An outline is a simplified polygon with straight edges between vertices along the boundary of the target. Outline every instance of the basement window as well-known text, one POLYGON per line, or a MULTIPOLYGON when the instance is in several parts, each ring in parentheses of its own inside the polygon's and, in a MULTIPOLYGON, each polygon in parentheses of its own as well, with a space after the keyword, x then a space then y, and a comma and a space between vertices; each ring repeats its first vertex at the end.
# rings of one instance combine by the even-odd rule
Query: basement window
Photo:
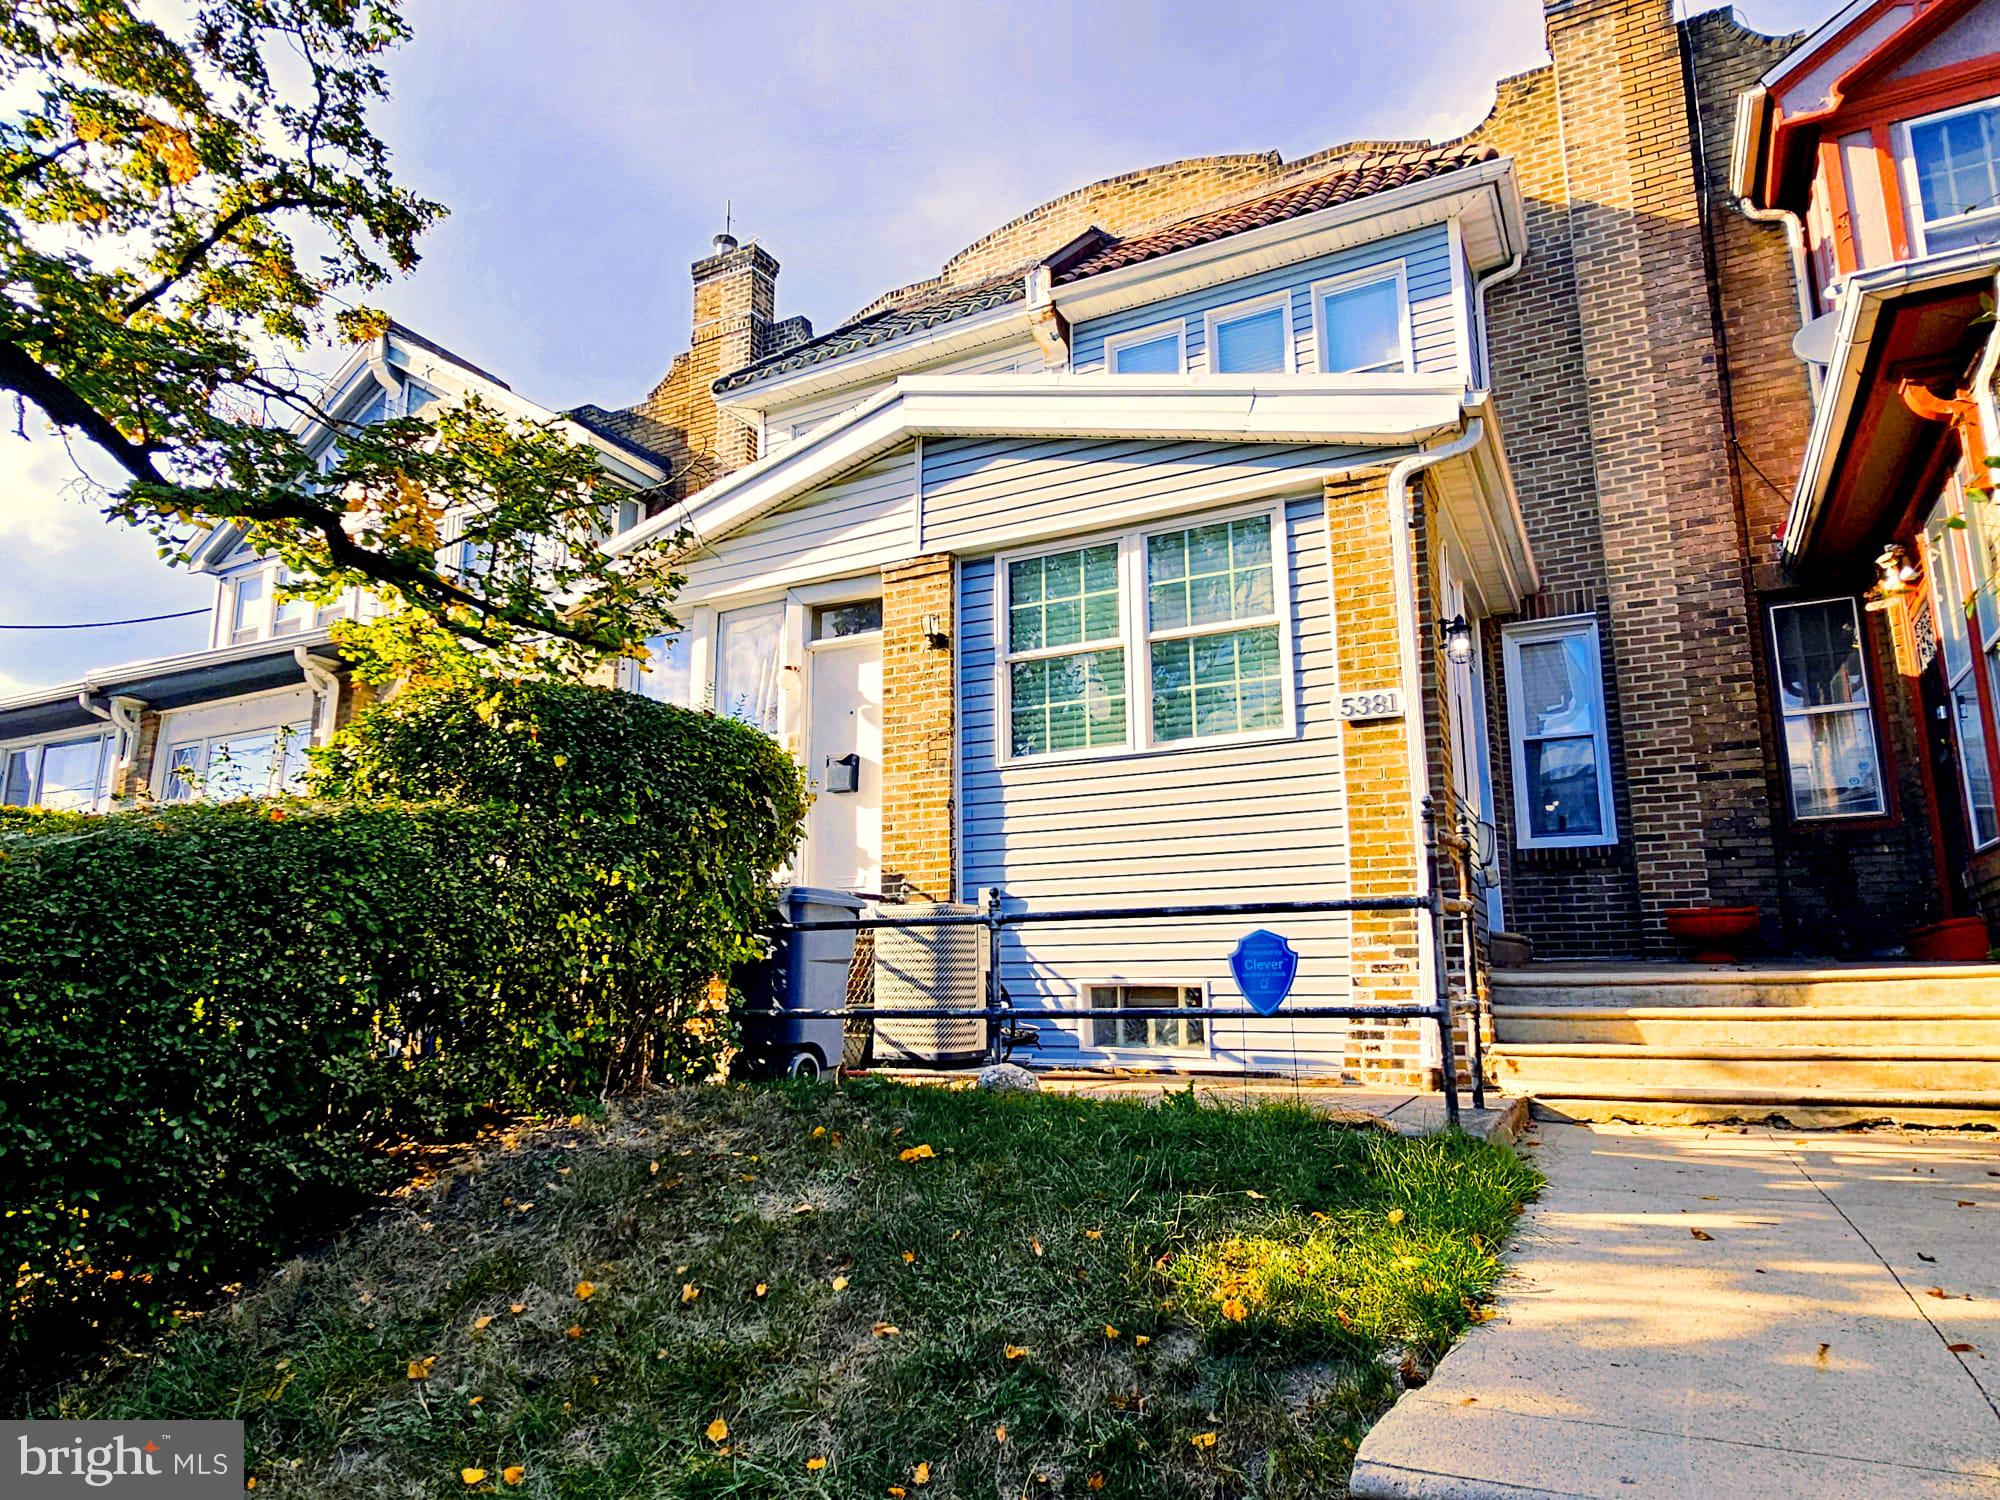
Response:
POLYGON ((1777 667, 1778 710, 1789 775, 1792 816, 1801 821, 1885 814, 1887 807, 1865 663, 1860 616, 1852 597, 1773 606, 1769 614, 1777 667))
POLYGON ((1577 616, 1510 626, 1503 631, 1503 655, 1509 708, 1518 844, 1523 849, 1605 846, 1617 842, 1597 617, 1577 616))
POLYGON ((1198 985, 1112 985, 1087 986, 1090 1009, 1096 1010, 1141 1008, 1160 1011, 1160 1015, 1093 1019, 1090 1046, 1101 1049, 1140 1049, 1156 1051, 1204 1052, 1208 1050, 1204 1018, 1177 1016, 1174 1011, 1205 1006, 1204 989, 1198 985))

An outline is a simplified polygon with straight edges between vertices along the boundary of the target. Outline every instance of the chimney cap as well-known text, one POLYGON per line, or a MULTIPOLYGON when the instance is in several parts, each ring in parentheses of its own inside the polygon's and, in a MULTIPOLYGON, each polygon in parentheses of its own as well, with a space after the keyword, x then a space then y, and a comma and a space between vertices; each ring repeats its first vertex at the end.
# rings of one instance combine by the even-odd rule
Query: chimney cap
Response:
POLYGON ((713 236, 712 241, 713 249, 716 254, 722 254, 739 248, 739 242, 729 231, 725 230, 713 236))

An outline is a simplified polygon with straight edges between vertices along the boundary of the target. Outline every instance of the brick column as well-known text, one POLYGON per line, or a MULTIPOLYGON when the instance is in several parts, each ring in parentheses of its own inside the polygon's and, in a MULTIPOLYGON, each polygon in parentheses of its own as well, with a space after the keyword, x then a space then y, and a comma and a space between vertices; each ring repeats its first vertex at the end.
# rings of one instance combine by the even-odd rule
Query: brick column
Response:
POLYGON ((955 727, 953 557, 940 553, 886 567, 883 574, 882 831, 882 889, 924 902, 954 899, 953 774, 955 727), (933 644, 925 629, 925 617, 933 617, 946 636, 944 645, 933 644))
POLYGON ((138 730, 130 763, 122 770, 111 789, 114 800, 122 802, 143 798, 150 794, 150 775, 156 753, 162 716, 154 710, 146 709, 140 712, 138 730))
MULTIPOLYGON (((1331 478, 1325 485, 1337 694, 1402 689, 1401 638, 1396 609, 1396 555, 1386 496, 1386 467, 1331 478)), ((1408 895, 1417 889, 1420 858, 1414 818, 1415 786, 1406 721, 1398 718, 1340 725, 1340 750, 1346 799, 1350 894, 1354 897, 1408 895)), ((1349 922, 1351 991, 1356 1005, 1404 1006, 1428 1001, 1420 961, 1423 912, 1354 913, 1349 922)), ((1348 1028, 1342 1067, 1345 1078, 1396 1087, 1430 1087, 1435 1081, 1422 1061, 1423 1024, 1356 1021, 1348 1028)))

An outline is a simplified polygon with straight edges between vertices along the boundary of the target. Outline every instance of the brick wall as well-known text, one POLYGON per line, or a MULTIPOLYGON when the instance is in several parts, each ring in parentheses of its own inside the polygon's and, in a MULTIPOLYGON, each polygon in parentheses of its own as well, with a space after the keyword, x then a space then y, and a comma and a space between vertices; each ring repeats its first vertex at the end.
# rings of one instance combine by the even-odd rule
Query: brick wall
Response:
POLYGON ((145 798, 151 795, 150 777, 157 751, 162 717, 157 711, 147 709, 140 712, 138 733, 132 757, 120 772, 111 788, 113 798, 122 801, 145 798))
MULTIPOLYGON (((1333 633, 1339 693, 1402 688, 1401 645, 1392 580, 1398 571, 1386 503, 1386 468, 1353 472, 1326 481, 1325 498, 1331 558, 1333 633)), ((1340 745, 1347 810, 1351 894, 1355 897, 1405 895, 1416 890, 1420 857, 1413 815, 1415 797, 1406 722, 1399 718, 1341 725, 1340 745)), ((1354 1004, 1393 1006, 1428 1003, 1420 962, 1422 912, 1356 913, 1350 920, 1350 971, 1354 1004)), ((1435 1080, 1422 1064, 1423 1024, 1355 1021, 1348 1026, 1341 1074, 1351 1081, 1397 1087, 1429 1087, 1435 1080)))
POLYGON ((954 729, 954 565, 950 555, 929 555, 886 567, 883 574, 883 747, 882 836, 883 890, 921 901, 952 901, 955 869, 953 779, 954 729), (946 645, 934 645, 923 627, 926 616, 934 617, 945 633, 946 645))

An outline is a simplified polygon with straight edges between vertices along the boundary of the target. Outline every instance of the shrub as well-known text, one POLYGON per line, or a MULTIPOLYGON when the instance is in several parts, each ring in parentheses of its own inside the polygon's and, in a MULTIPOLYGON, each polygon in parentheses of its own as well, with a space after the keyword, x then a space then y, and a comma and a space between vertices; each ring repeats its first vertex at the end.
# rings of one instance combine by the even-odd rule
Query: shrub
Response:
POLYGON ((356 722, 316 769, 320 799, 143 808, 101 816, 13 812, 0 817, 0 1034, 11 1074, 0 1096, 0 1258, 18 1272, 8 1298, 10 1362, 74 1336, 77 1325, 145 1321, 294 1241, 308 1219, 344 1208, 382 1178, 387 1147, 467 1121, 480 1103, 549 1108, 610 1085, 711 1072, 726 1041, 712 982, 754 946, 773 876, 795 845, 805 806, 800 772, 768 738, 736 724, 609 691, 553 686, 414 692, 356 722))
POLYGON ((533 896, 547 908, 521 930, 490 1023, 512 1028, 511 1047, 479 1050, 482 1066, 499 1066, 506 1090, 529 1096, 546 1092, 555 1076, 615 1089, 711 1072, 727 1047, 726 1016, 711 986, 754 953, 772 901, 771 875, 791 857, 803 826, 806 790, 796 762, 765 735, 735 721, 614 691, 553 682, 414 689, 352 725, 315 767, 315 787, 323 796, 505 803, 532 812, 539 876, 533 896))

